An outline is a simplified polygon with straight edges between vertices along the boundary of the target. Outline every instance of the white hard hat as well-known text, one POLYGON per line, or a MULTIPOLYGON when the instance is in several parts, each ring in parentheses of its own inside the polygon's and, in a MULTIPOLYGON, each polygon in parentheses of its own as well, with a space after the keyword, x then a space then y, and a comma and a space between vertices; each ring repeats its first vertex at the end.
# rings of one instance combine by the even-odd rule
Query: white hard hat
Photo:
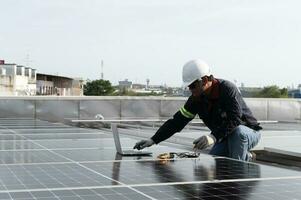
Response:
POLYGON ((211 75, 209 66, 203 61, 199 59, 195 59, 197 60, 192 60, 186 63, 183 67, 182 75, 183 83, 183 87, 187 87, 188 86, 195 81, 200 79, 205 76, 209 76, 211 75))

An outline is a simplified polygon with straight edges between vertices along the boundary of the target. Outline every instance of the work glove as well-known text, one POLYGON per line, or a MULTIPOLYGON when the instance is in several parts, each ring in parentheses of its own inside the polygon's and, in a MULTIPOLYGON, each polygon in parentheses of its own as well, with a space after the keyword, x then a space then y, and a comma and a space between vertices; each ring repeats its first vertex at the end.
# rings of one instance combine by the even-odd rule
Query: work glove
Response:
POLYGON ((155 142, 151 139, 147 139, 149 140, 142 140, 136 143, 134 147, 133 148, 133 149, 137 149, 140 150, 146 148, 144 147, 149 147, 153 145, 154 143, 155 142))
POLYGON ((104 119, 103 115, 99 114, 97 114, 96 116, 95 114, 95 119, 100 120, 98 119, 103 120, 104 119))
POLYGON ((201 150, 206 148, 215 143, 216 139, 215 138, 211 133, 210 135, 206 135, 202 136, 199 138, 193 141, 194 146, 193 149, 196 150, 201 150))

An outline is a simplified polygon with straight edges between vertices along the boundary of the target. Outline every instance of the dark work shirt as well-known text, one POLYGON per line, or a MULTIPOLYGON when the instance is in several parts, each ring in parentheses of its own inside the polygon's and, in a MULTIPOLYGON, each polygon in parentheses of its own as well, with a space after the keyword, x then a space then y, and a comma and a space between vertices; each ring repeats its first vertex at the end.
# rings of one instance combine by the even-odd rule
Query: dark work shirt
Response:
POLYGON ((158 130, 152 138, 156 144, 170 137, 177 132, 179 132, 197 115, 210 130, 217 140, 219 142, 226 138, 238 125, 245 125, 255 130, 259 130, 262 129, 243 99, 240 92, 234 84, 226 80, 218 79, 213 79, 211 92, 209 96, 202 95, 199 97, 190 96, 183 107, 179 111, 174 114, 173 118, 165 122, 158 130))

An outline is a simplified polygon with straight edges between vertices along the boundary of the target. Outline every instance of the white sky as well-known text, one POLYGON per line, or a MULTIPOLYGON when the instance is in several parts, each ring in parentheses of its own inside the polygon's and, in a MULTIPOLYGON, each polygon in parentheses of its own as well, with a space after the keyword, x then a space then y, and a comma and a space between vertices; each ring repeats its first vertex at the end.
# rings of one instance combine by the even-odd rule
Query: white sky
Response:
POLYGON ((215 76, 233 81, 237 80, 238 85, 242 82, 247 86, 263 86, 275 84, 282 87, 300 84, 301 65, 301 2, 296 0, 166 0, 17 0, 0 0, 0 58, 10 63, 26 64, 26 58, 29 53, 29 66, 38 69, 38 72, 94 79, 100 78, 101 68, 101 58, 104 62, 104 78, 109 80, 114 84, 126 78, 135 82, 145 83, 148 77, 151 84, 165 84, 173 86, 180 86, 182 66, 189 60, 195 58, 202 58, 211 66, 215 76))

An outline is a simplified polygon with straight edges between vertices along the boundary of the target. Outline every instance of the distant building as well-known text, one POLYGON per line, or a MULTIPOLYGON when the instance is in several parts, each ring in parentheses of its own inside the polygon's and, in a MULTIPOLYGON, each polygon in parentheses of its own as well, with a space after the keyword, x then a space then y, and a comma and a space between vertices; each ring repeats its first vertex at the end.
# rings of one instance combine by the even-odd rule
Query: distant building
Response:
POLYGON ((83 94, 83 80, 79 78, 75 79, 67 77, 54 75, 44 74, 38 73, 37 76, 37 82, 36 87, 37 95, 47 95, 68 96, 82 96, 83 94))
POLYGON ((82 78, 73 78, 72 85, 71 95, 74 96, 83 96, 83 90, 85 82, 82 78))
POLYGON ((244 87, 243 83, 241 88, 240 86, 239 89, 241 93, 242 96, 245 97, 256 97, 254 96, 258 93, 263 89, 259 87, 244 87))
POLYGON ((184 92, 183 88, 179 87, 173 87, 171 88, 172 92, 171 90, 172 96, 184 96, 184 92))
POLYGON ((192 94, 188 88, 185 88, 183 91, 183 95, 184 97, 188 97, 192 95, 190 94, 192 94))
POLYGON ((183 96, 184 91, 183 90, 182 88, 178 87, 169 87, 166 85, 150 85, 150 79, 146 79, 146 84, 137 83, 133 83, 127 79, 123 80, 125 81, 119 81, 119 86, 118 84, 119 90, 120 91, 125 91, 123 90, 131 91, 138 94, 155 95, 174 96, 183 96))
POLYGON ((132 84, 132 89, 145 89, 147 86, 145 84, 141 84, 135 83, 136 84, 132 84))
POLYGON ((132 88, 132 81, 128 81, 128 79, 123 80, 125 81, 119 81, 119 85, 117 86, 119 86, 119 90, 127 90, 132 88))
POLYGON ((29 95, 35 95, 36 93, 36 69, 31 68, 20 65, 15 64, 7 63, 6 64, 4 60, 0 60, 0 95, 12 95, 16 96, 29 95))
POLYGON ((288 91, 288 96, 291 98, 301 98, 301 84, 299 84, 298 87, 298 89, 293 89, 288 91))
POLYGON ((83 96, 83 80, 80 78, 71 78, 59 76, 37 73, 37 70, 32 68, 20 65, 15 64, 7 63, 6 64, 4 60, 0 60, 0 95, 10 95, 18 96, 29 95, 49 95, 72 96, 83 96))

